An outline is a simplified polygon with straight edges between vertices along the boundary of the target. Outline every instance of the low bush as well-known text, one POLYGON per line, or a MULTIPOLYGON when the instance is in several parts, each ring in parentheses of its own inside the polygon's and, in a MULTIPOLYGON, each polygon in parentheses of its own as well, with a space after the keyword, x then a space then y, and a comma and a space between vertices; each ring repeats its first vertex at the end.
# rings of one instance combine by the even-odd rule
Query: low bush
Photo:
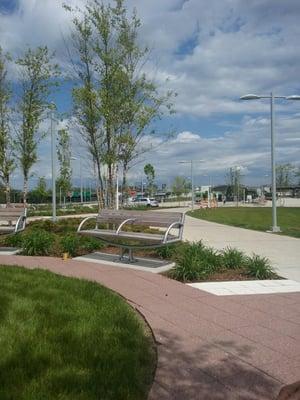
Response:
POLYGON ((247 273, 248 275, 258 279, 271 279, 277 277, 277 276, 269 261, 266 257, 262 257, 254 254, 252 257, 248 257, 246 261, 246 267, 247 273))
POLYGON ((80 248, 85 252, 92 252, 96 250, 99 250, 105 247, 106 245, 100 240, 92 237, 82 236, 80 238, 80 248))
POLYGON ((224 268, 229 269, 239 269, 245 266, 246 262, 246 257, 244 253, 243 252, 236 249, 234 248, 228 247, 223 250, 222 255, 222 263, 224 268))
POLYGON ((77 255, 79 248, 80 244, 80 240, 79 236, 75 234, 69 233, 68 235, 62 236, 60 244, 62 249, 62 251, 67 253, 71 256, 73 256, 77 255))
POLYGON ((18 234, 10 235, 6 236, 3 241, 3 244, 6 246, 19 248, 22 247, 23 233, 16 233, 18 234))
POLYGON ((158 256, 164 259, 171 259, 174 255, 176 251, 177 249, 178 251, 178 245, 180 248, 180 244, 173 244, 165 246, 156 249, 156 252, 158 256))
POLYGON ((175 252, 173 258, 177 265, 170 271, 169 276, 177 280, 184 282, 206 279, 206 277, 219 270, 222 264, 222 257, 218 252, 211 248, 205 247, 202 242, 198 242, 194 243, 183 243, 175 252))
POLYGON ((55 235, 51 233, 44 231, 45 230, 36 229, 23 234, 21 246, 22 246, 22 254, 30 256, 41 256, 50 255, 52 246, 53 246, 55 239, 55 235))

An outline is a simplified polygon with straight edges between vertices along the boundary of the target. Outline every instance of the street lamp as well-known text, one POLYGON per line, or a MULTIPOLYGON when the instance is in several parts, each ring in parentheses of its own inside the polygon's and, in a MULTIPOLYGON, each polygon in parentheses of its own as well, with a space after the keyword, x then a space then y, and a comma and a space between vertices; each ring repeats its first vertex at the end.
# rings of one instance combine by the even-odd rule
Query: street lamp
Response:
POLYGON ((191 165, 191 175, 192 197, 192 210, 194 210, 194 183, 193 166, 194 162, 204 162, 204 160, 188 160, 186 161, 179 161, 180 164, 187 164, 187 163, 191 165))
POLYGON ((266 99, 270 99, 271 124, 271 159, 272 181, 272 223, 271 232, 275 233, 280 232, 280 228, 277 224, 276 196, 276 174, 275 151, 275 146, 274 123, 274 99, 296 100, 300 100, 300 95, 284 96, 274 96, 273 92, 271 92, 270 95, 262 95, 248 94, 244 96, 240 97, 240 100, 249 100, 266 99))
POLYGON ((57 218, 56 213, 56 183, 55 164, 56 153, 55 150, 55 142, 56 136, 54 130, 54 111, 56 107, 54 103, 51 103, 50 110, 50 122, 51 142, 51 157, 52 177, 52 222, 56 222, 57 218))
MULTIPOLYGON (((82 159, 81 155, 79 155, 80 169, 80 202, 83 203, 83 187, 82 170, 82 159)), ((79 159, 75 157, 71 157, 71 160, 77 160, 79 159)))

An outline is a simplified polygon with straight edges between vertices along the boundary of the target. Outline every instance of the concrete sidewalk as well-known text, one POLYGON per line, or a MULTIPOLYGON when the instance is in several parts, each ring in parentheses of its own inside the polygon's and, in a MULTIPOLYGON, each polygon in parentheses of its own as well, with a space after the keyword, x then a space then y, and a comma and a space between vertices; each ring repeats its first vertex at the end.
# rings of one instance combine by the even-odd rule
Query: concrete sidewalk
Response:
POLYGON ((0 264, 21 265, 31 268, 39 267, 62 275, 82 278, 98 282, 116 291, 126 298, 129 303, 144 315, 153 330, 157 344, 158 354, 158 363, 154 382, 148 400, 268 400, 275 399, 281 386, 299 380, 300 362, 300 293, 273 295, 229 296, 216 296, 155 274, 111 267, 71 260, 67 261, 46 257, 0 256, 0 264))
MULTIPOLYGON (((286 278, 300 282, 300 239, 286 236, 240 228, 220 224, 186 216, 185 226, 183 236, 183 240, 194 241, 202 240, 205 244, 213 247, 217 249, 222 249, 228 246, 237 248, 249 255, 255 253, 269 258, 272 264, 277 270, 279 275, 286 278)), ((190 208, 181 208, 175 210, 182 211, 188 211, 190 208)), ((163 212, 168 210, 160 210, 163 212)))

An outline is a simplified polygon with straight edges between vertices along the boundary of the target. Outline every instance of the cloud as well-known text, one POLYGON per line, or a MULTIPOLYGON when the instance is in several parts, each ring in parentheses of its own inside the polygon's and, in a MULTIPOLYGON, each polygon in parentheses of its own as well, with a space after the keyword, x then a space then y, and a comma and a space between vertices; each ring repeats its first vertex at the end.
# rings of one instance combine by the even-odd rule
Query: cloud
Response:
MULTIPOLYGON (((248 179, 256 182, 261 171, 268 171, 270 162, 269 123, 270 104, 268 100, 250 101, 240 101, 239 96, 249 93, 269 94, 271 90, 280 95, 300 93, 299 75, 300 63, 300 0, 275 1, 271 0, 209 0, 165 0, 159 3, 146 0, 127 0, 129 11, 136 7, 142 23, 139 39, 142 44, 149 44, 151 49, 149 60, 145 67, 147 74, 153 78, 162 91, 171 88, 178 94, 175 100, 176 115, 170 121, 175 127, 180 123, 177 135, 166 144, 162 138, 147 138, 153 145, 154 150, 145 157, 171 176, 177 173, 188 173, 188 166, 178 166, 177 161, 181 159, 206 159, 205 165, 198 165, 199 174, 206 170, 224 177, 224 171, 234 165, 243 165, 249 172, 248 179), (212 139, 210 133, 217 130, 212 139)), ((19 0, 17 8, 0 14, 0 44, 15 55, 19 55, 27 45, 33 46, 46 44, 57 52, 57 57, 62 63, 66 62, 64 37, 67 41, 71 28, 70 15, 62 9, 62 0, 19 0)), ((298 163, 299 143, 300 102, 277 100, 276 105, 277 162, 298 163)), ((49 154, 49 142, 45 142, 39 149, 44 155, 49 154)), ((68 4, 82 6, 87 2, 83 0, 66 0, 68 4)), ((45 175, 49 168, 47 159, 38 169, 45 175)), ((132 170, 132 178, 139 173, 132 170)))

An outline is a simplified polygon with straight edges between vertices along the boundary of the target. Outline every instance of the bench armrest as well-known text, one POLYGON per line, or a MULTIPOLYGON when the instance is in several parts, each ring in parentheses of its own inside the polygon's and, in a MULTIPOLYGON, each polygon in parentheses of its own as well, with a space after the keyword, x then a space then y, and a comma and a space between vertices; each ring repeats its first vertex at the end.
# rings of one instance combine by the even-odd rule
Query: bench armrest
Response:
MULTIPOLYGON (((78 227, 77 232, 80 232, 82 227, 85 223, 85 222, 89 220, 94 219, 96 220, 97 216, 90 216, 83 219, 83 220, 78 227)), ((97 226, 96 227, 97 229, 97 226)))
POLYGON ((17 221, 15 227, 14 233, 17 233, 23 231, 25 229, 26 219, 26 214, 24 214, 20 216, 17 221))
MULTIPOLYGON (((170 229, 176 228, 180 228, 184 225, 180 222, 175 222, 170 225, 165 233, 163 241, 163 243, 166 243, 170 232, 172 230, 170 229)), ((180 233, 179 231, 178 238, 180 238, 180 233)))
POLYGON ((136 220, 136 218, 129 218, 125 220, 118 226, 118 227, 116 231, 116 234, 120 234, 118 233, 120 232, 122 227, 129 222, 132 221, 132 222, 136 220))

